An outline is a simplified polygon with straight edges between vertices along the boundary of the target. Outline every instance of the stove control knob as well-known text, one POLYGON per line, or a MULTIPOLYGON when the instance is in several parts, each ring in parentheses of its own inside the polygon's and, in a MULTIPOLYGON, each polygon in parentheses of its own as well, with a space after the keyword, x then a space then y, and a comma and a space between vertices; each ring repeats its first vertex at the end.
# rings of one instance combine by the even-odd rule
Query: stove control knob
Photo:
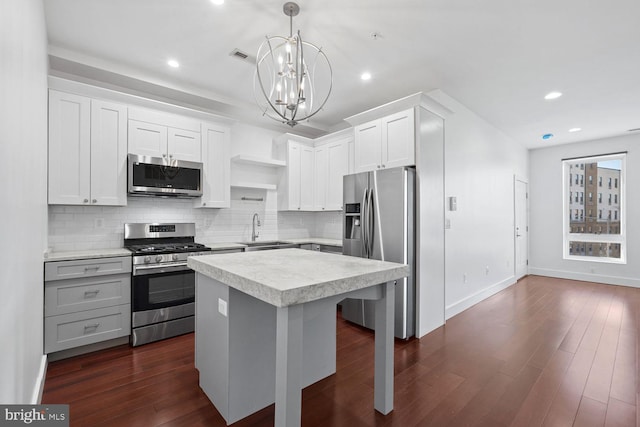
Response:
POLYGON ((161 262, 163 259, 164 258, 160 255, 158 255, 155 257, 155 261, 157 262, 161 262))
POLYGON ((172 260, 174 261, 178 260, 178 256, 177 254, 173 254, 172 256, 172 260))
POLYGON ((144 263, 150 263, 151 259, 150 256, 145 256, 144 259, 144 263))

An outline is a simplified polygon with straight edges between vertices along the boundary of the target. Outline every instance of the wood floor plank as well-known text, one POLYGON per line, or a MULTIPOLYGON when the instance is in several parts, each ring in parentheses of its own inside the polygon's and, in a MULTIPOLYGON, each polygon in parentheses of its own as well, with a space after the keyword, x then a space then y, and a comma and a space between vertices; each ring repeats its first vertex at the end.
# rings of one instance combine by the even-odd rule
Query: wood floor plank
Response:
POLYGON ((539 380, 535 383, 527 397, 519 409, 511 425, 514 426, 541 426, 546 416, 560 385, 562 379, 573 358, 573 354, 558 349, 544 369, 539 380))
POLYGON ((613 302, 610 306, 609 312, 598 345, 596 353, 586 385, 583 394, 587 397, 601 402, 605 404, 608 402, 616 357, 620 332, 620 327, 622 315, 622 308, 620 302, 613 302))
POLYGON ((596 400, 591 399, 587 397, 583 397, 580 403, 576 417, 576 418, 573 424, 576 427, 600 427, 604 426, 607 409, 607 405, 596 400))
MULTIPOLYGON (((336 373, 306 388, 302 395, 302 426, 316 427, 508 426, 639 425, 639 374, 640 289, 534 276, 529 276, 510 287, 448 320, 446 324, 421 339, 395 341, 395 388, 394 410, 385 417, 373 409, 373 332, 338 318, 336 336, 337 342, 336 373)), ((198 385, 198 373, 194 366, 194 336, 189 334, 136 348, 122 346, 49 364, 42 403, 69 403, 72 427, 160 427, 224 426, 225 422, 198 385)), ((274 420, 273 404, 232 425, 236 427, 272 427, 274 420)))

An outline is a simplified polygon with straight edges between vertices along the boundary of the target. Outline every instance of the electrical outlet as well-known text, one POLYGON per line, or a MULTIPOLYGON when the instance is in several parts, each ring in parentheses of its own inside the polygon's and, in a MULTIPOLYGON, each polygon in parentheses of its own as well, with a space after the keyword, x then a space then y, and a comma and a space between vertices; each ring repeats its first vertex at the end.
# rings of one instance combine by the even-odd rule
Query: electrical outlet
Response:
POLYGON ((102 218, 96 218, 94 221, 94 228, 103 228, 104 226, 104 219, 102 218))
POLYGON ((226 317, 227 315, 227 302, 224 300, 220 298, 218 300, 218 309, 219 313, 226 317))
POLYGON ((486 266, 485 273, 487 275, 488 275, 490 270, 489 266, 486 266))
POLYGON ((466 285, 467 281, 467 276, 465 272, 463 275, 463 283, 465 283, 466 285))

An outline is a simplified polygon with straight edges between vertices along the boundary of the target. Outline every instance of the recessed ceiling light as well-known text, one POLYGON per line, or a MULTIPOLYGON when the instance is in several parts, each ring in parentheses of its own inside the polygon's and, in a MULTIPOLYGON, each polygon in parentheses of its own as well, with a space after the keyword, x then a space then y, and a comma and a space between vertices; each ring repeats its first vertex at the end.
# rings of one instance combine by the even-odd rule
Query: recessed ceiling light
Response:
POLYGON ((545 95, 544 99, 547 100, 551 100, 556 99, 562 96, 562 94, 561 92, 553 91, 555 92, 551 92, 546 95, 545 95))
POLYGON ((361 80, 366 81, 371 79, 372 75, 368 72, 365 72, 361 74, 361 80))
POLYGON ((581 128, 577 127, 576 128, 572 128, 567 131, 569 132, 578 132, 582 130, 581 128))
POLYGON ((211 0, 211 2, 215 5, 220 5, 224 4, 224 0, 211 0))
POLYGON ((170 67, 174 68, 178 68, 180 65, 178 61, 173 59, 171 59, 167 61, 167 63, 170 67))
POLYGON ((548 134, 544 134, 542 137, 543 140, 547 140, 553 137, 554 135, 551 133, 546 133, 548 134))

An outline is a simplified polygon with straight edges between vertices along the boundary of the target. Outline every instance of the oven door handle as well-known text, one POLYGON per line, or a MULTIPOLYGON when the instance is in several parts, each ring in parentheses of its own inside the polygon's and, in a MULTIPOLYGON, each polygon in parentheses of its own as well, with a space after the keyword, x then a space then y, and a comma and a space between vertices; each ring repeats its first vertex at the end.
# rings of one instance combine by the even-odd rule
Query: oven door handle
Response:
POLYGON ((133 271, 133 275, 136 276, 156 274, 171 272, 180 271, 190 270, 186 262, 176 263, 166 264, 161 266, 157 265, 141 266, 134 266, 133 271))

